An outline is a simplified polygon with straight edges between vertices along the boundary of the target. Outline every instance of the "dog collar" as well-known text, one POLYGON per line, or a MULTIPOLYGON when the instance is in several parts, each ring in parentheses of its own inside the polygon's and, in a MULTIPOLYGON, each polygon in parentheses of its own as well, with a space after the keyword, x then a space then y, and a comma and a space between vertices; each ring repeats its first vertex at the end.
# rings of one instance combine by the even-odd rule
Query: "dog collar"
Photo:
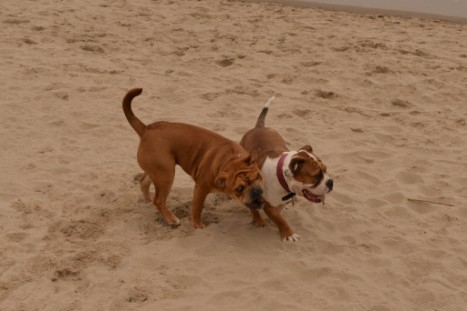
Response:
POLYGON ((280 157, 278 163, 276 167, 276 174, 280 185, 289 193, 282 197, 282 201, 286 201, 294 197, 296 193, 291 192, 288 186, 283 173, 283 165, 286 157, 288 153, 284 152, 280 157))

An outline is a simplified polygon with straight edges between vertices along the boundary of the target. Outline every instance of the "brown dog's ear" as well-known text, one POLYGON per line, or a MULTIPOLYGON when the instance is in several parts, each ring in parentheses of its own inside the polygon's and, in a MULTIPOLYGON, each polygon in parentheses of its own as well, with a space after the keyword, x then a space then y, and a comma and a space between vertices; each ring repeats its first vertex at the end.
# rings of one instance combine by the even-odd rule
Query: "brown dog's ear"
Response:
POLYGON ((303 146, 303 147, 299 149, 299 151, 302 150, 306 151, 310 153, 313 153, 313 150, 311 146, 310 145, 307 145, 303 146))
POLYGON ((221 173, 221 174, 218 175, 215 180, 215 186, 219 189, 224 189, 226 185, 227 178, 226 174, 221 173))
POLYGON ((289 166, 290 171, 294 174, 292 175, 296 175, 297 172, 299 172, 302 166, 305 161, 305 159, 300 157, 296 157, 291 160, 289 166))

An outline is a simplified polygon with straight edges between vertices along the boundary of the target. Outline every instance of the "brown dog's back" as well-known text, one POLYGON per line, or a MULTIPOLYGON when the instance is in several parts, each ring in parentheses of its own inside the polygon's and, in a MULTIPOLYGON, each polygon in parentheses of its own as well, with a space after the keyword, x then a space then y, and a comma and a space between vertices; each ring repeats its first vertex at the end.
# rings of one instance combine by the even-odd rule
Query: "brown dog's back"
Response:
POLYGON ((142 136, 138 152, 138 161, 141 166, 151 165, 155 162, 164 161, 170 162, 173 159, 177 165, 180 165, 185 172, 191 175, 195 181, 200 174, 208 174, 215 166, 218 170, 221 164, 216 163, 213 159, 221 153, 225 153, 224 159, 232 157, 236 154, 243 156, 248 155, 243 148, 224 137, 209 130, 196 126, 188 124, 163 121, 159 121, 146 126, 142 136), (216 144, 219 148, 210 155, 210 145, 216 144), (196 133, 196 139, 192 139, 189 133, 196 133))

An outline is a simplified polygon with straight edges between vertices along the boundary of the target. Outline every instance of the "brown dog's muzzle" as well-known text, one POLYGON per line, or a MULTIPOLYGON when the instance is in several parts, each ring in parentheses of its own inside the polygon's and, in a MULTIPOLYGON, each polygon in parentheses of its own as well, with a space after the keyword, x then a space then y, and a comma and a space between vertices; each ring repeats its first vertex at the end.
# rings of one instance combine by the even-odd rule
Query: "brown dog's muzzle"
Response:
POLYGON ((263 189, 259 187, 252 187, 249 192, 249 201, 245 204, 248 208, 253 209, 259 209, 263 208, 264 205, 264 201, 262 197, 263 191, 263 189))

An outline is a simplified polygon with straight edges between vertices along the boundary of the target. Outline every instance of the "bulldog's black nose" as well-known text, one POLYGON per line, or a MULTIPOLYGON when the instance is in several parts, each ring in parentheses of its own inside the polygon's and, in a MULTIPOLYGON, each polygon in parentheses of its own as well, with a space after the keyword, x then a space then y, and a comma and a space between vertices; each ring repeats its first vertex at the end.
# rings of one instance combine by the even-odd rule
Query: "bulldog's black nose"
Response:
POLYGON ((254 210, 263 208, 264 204, 264 201, 262 197, 263 191, 263 189, 261 188, 252 188, 251 190, 250 188, 249 194, 250 198, 249 199, 249 203, 246 204, 247 207, 254 210))
POLYGON ((326 185, 329 189, 329 191, 332 191, 333 187, 333 181, 334 180, 330 179, 326 182, 326 185))
POLYGON ((253 200, 261 197, 263 193, 263 192, 262 188, 252 188, 250 191, 250 198, 254 199, 253 200))

